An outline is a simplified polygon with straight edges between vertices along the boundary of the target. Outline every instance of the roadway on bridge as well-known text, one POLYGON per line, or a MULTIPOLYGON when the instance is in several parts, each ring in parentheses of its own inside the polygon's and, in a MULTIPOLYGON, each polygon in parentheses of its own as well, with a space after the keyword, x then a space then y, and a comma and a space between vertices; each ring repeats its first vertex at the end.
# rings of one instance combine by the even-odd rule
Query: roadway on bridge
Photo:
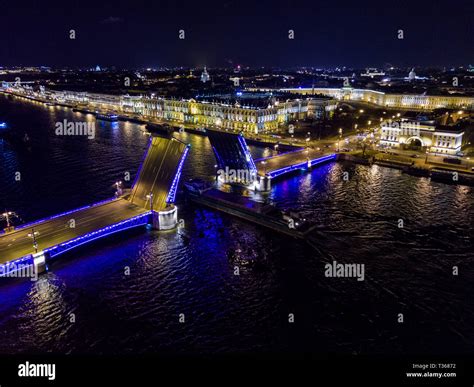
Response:
POLYGON ((139 174, 138 179, 132 190, 130 201, 138 206, 150 209, 149 193, 153 193, 153 210, 160 211, 166 208, 168 195, 181 158, 187 145, 173 138, 153 137, 145 160, 139 174))
POLYGON ((298 164, 319 158, 325 155, 323 152, 313 149, 309 148, 290 152, 265 159, 266 160, 260 159, 255 161, 258 171, 259 175, 263 175, 271 173, 273 171, 289 166, 298 164))
POLYGON ((33 238, 27 235, 32 233, 32 228, 34 228, 38 245, 38 251, 63 243, 75 238, 119 222, 147 212, 147 210, 135 205, 124 199, 120 199, 90 207, 49 220, 44 221, 30 227, 21 229, 8 233, 0 235, 0 264, 18 258, 34 253, 33 238), (75 221, 75 228, 70 228, 71 220, 75 221))
POLYGON ((20 258, 34 253, 33 240, 30 235, 34 226, 38 251, 42 251, 128 219, 133 218, 150 210, 150 202, 147 196, 151 191, 153 195, 153 210, 158 211, 164 210, 168 205, 168 196, 172 186, 176 190, 178 168, 184 156, 187 145, 173 138, 152 137, 145 159, 129 197, 101 203, 47 220, 37 222, 33 225, 0 235, 0 264, 20 258), (75 227, 71 227, 71 219, 75 222, 75 227))

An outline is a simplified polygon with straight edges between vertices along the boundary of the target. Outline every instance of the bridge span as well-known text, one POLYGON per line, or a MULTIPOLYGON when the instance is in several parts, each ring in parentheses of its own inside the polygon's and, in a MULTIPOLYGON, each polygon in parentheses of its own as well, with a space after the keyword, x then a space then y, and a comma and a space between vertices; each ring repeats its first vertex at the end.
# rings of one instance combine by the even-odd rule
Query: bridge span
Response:
POLYGON ((160 230, 174 228, 177 223, 177 208, 173 205, 182 168, 189 150, 189 146, 173 138, 151 137, 142 165, 139 170, 130 194, 84 207, 21 226, 13 230, 0 234, 0 276, 9 276, 21 265, 32 265, 40 271, 45 269, 47 260, 76 247, 100 238, 128 229, 149 224, 160 230))
POLYGON ((301 148, 278 155, 255 160, 260 175, 273 179, 286 174, 299 170, 306 170, 318 165, 328 162, 337 160, 337 155, 333 153, 326 153, 311 148, 305 149, 301 148))
POLYGON ((211 143, 217 163, 218 170, 216 171, 221 182, 230 182, 243 185, 253 190, 262 191, 269 191, 271 188, 271 181, 284 175, 290 174, 296 171, 308 170, 318 165, 337 160, 337 154, 325 152, 316 149, 308 148, 299 148, 274 156, 254 160, 249 151, 247 144, 243 135, 234 133, 220 131, 208 130, 206 132, 211 143), (229 178, 229 172, 234 171, 235 178, 229 178), (247 174, 241 173, 243 170, 247 174), (223 180, 221 176, 225 176, 223 180))

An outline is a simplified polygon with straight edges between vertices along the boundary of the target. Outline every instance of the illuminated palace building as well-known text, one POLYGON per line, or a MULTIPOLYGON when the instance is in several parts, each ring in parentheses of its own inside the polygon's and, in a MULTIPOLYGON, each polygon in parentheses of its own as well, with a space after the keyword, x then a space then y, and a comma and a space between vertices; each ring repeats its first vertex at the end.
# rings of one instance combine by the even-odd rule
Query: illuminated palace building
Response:
MULTIPOLYGON (((339 101, 344 101, 365 102, 389 108, 420 110, 431 110, 439 108, 448 108, 470 110, 474 110, 474 97, 458 96, 441 96, 408 94, 390 94, 373 90, 365 89, 355 89, 349 86, 340 88, 300 88, 278 89, 281 92, 309 95, 322 95, 329 96, 339 101)), ((270 91, 269 89, 259 89, 261 90, 270 91)))
POLYGON ((320 118, 335 107, 335 101, 328 99, 316 98, 279 100, 275 98, 256 98, 249 100, 238 99, 235 103, 230 103, 228 99, 220 98, 216 101, 209 101, 201 99, 177 100, 152 97, 142 97, 122 96, 122 111, 132 113, 178 124, 183 123, 206 127, 214 127, 222 129, 257 133, 271 131, 276 129, 289 122, 313 117, 320 118))
POLYGON ((380 130, 380 144, 385 147, 391 148, 395 147, 410 148, 421 148, 430 153, 454 155, 458 154, 461 150, 463 135, 467 122, 461 118, 454 122, 453 118, 447 115, 443 115, 434 119, 403 119, 395 121, 387 121, 382 124, 380 130))
POLYGON ((6 91, 35 98, 51 100, 90 110, 100 109, 118 112, 145 119, 153 119, 177 125, 188 124, 198 127, 208 127, 238 131, 257 133, 271 131, 279 128, 290 122, 310 118, 318 119, 328 114, 336 108, 336 101, 328 97, 321 97, 295 98, 293 94, 288 94, 279 96, 271 93, 238 93, 238 95, 215 95, 208 97, 196 97, 196 99, 167 99, 154 96, 144 96, 114 95, 69 91, 55 91, 41 87, 37 90, 27 86, 16 87, 10 84, 2 87, 6 91))

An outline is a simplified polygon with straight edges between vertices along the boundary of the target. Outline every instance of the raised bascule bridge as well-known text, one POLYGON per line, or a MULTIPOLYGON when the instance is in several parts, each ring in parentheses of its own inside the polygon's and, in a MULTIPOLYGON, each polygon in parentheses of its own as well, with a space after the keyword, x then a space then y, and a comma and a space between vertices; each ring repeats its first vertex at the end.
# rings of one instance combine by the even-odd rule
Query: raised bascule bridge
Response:
POLYGON ((129 194, 77 209, 18 227, 12 231, 0 234, 0 275, 8 276, 20 266, 33 265, 38 272, 44 271, 48 260, 86 243, 135 227, 150 225, 159 230, 173 229, 177 223, 177 208, 174 203, 182 168, 190 147, 174 138, 151 137, 148 146, 145 157, 129 194))
POLYGON ((256 160, 252 158, 243 135, 234 133, 206 130, 216 159, 216 184, 211 183, 197 179, 186 182, 185 187, 191 201, 270 229, 279 233, 284 234, 300 239, 307 239, 308 235, 314 230, 315 225, 303 216, 295 211, 282 211, 269 203, 254 201, 244 194, 233 192, 235 190, 222 189, 221 183, 244 187, 248 190, 261 191, 269 191, 273 180, 282 178, 296 172, 310 170, 312 167, 336 160, 337 154, 324 154, 311 148, 305 149, 298 149, 275 156, 256 160))
MULTIPOLYGON (((0 276, 9 276, 20 267, 34 267, 37 273, 45 270, 47 262, 61 254, 98 239, 132 228, 149 225, 158 230, 165 230, 175 228, 178 222, 177 208, 174 204, 181 172, 187 155, 190 149, 188 145, 172 137, 151 137, 144 159, 133 184, 130 193, 24 225, 0 234, 0 276)), ((262 191, 269 191, 273 180, 297 171, 308 170, 313 167, 336 159, 336 154, 323 154, 312 149, 298 149, 275 156, 256 160, 252 158, 244 137, 240 134, 207 130, 207 134, 213 148, 218 167, 222 170, 247 171, 247 177, 255 178, 236 182, 253 190, 262 191)), ((242 197, 230 199, 221 192, 216 190, 207 192, 205 204, 212 207, 293 236, 304 237, 305 233, 295 230, 287 230, 285 221, 268 214, 270 208, 242 197)))
POLYGON ((252 190, 261 191, 269 191, 273 180, 287 176, 298 171, 305 171, 322 164, 337 160, 337 154, 331 153, 326 153, 310 148, 299 148, 274 156, 254 160, 251 155, 243 135, 234 133, 210 130, 205 131, 211 143, 217 163, 218 170, 215 172, 221 171, 219 178, 234 171, 233 175, 237 181, 235 182, 252 190), (245 178, 250 176, 250 180, 245 178))

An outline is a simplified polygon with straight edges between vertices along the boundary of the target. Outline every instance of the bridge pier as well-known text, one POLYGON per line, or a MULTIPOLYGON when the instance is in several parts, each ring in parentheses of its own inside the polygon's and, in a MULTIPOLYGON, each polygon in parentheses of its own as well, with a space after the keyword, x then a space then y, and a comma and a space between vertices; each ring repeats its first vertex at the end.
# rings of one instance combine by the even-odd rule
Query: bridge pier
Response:
POLYGON ((177 207, 173 205, 170 205, 161 211, 151 211, 151 224, 153 229, 160 230, 169 230, 174 228, 178 225, 177 207))
POLYGON ((267 175, 263 176, 259 175, 258 178, 258 179, 255 183, 254 188, 256 191, 265 192, 267 192, 271 190, 271 178, 268 176, 267 175))
POLYGON ((46 254, 44 251, 40 251, 40 252, 33 254, 33 262, 34 270, 37 275, 43 273, 47 271, 46 258, 46 254))

